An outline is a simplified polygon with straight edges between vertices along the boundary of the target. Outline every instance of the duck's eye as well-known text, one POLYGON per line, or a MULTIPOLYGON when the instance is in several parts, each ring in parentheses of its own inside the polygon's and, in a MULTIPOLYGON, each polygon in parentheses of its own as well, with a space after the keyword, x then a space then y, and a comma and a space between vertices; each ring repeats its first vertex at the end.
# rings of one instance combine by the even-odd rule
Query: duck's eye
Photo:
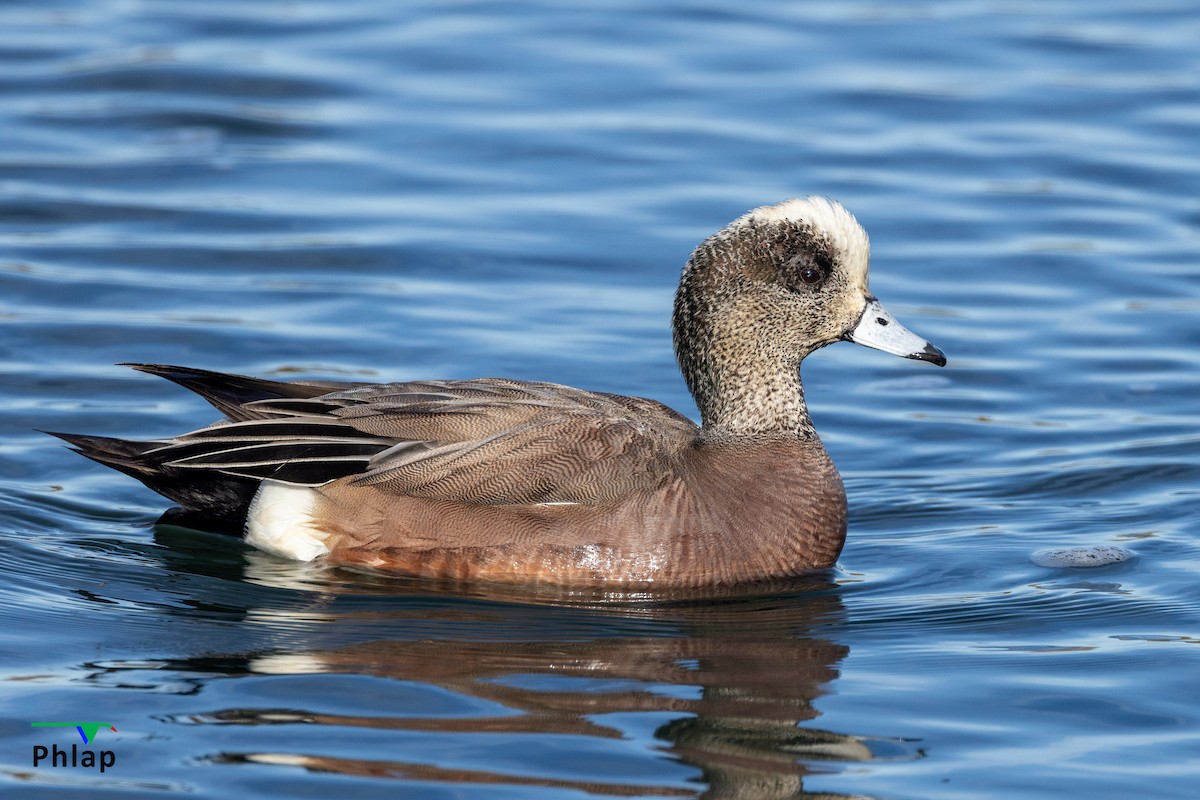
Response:
POLYGON ((799 276, 802 281, 806 284, 812 285, 818 283, 821 279, 821 274, 819 270, 810 267, 800 271, 799 276))

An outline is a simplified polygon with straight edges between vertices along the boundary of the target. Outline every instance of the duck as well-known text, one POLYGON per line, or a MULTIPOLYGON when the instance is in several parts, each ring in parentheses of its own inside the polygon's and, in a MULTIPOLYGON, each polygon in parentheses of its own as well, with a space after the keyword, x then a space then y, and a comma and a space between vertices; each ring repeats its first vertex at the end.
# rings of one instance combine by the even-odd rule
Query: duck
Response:
POLYGON ((840 475, 812 425, 800 377, 802 359, 818 349, 843 340, 944 367, 945 353, 901 325, 868 289, 870 245, 863 227, 839 202, 813 195, 755 208, 699 243, 684 265, 674 300, 672 326, 675 357, 699 412, 700 424, 655 400, 506 377, 371 384, 304 380, 286 382, 170 365, 128 364, 194 391, 224 416, 217 422, 180 435, 144 441, 54 432, 82 455, 127 474, 178 505, 160 521, 239 536, 250 546, 287 559, 442 580, 558 586, 688 588, 732 586, 804 575, 834 566, 847 536, 847 498, 840 475))

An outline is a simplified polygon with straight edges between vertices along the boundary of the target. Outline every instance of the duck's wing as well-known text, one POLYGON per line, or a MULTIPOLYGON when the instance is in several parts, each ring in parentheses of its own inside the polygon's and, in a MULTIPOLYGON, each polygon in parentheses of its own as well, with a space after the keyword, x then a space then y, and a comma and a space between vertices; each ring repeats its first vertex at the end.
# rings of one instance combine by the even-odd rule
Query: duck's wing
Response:
POLYGON ((278 382, 176 367, 137 365, 138 369, 165 377, 200 394, 227 416, 222 422, 176 437, 146 443, 58 433, 84 454, 133 476, 187 508, 212 513, 213 499, 229 487, 241 498, 265 479, 315 486, 341 477, 389 493, 475 504, 601 503, 671 479, 677 455, 699 432, 693 423, 660 403, 640 398, 589 392, 553 384, 494 379, 361 385, 278 382))
POLYGON ((678 454, 699 433, 693 423, 662 404, 646 399, 584 391, 556 384, 483 379, 361 387, 324 396, 324 400, 349 403, 331 414, 364 435, 390 438, 396 444, 377 454, 352 482, 395 494, 478 504, 573 503, 600 504, 673 479, 678 454))

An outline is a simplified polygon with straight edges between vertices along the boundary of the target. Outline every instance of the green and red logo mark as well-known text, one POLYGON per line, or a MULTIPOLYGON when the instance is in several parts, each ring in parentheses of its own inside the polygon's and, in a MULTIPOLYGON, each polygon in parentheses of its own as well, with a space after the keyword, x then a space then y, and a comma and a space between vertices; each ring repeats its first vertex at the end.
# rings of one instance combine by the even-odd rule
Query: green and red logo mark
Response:
POLYGON ((32 727, 74 727, 78 732, 82 739, 84 744, 88 744, 94 740, 99 729, 103 728, 107 728, 114 732, 118 732, 116 728, 108 723, 96 722, 31 722, 32 727))

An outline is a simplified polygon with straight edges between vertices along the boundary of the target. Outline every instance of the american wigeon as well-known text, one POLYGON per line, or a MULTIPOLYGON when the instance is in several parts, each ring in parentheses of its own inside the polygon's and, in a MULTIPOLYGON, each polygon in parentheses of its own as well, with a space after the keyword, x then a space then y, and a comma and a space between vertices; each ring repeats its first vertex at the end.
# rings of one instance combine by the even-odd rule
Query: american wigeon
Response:
POLYGON ((908 358, 945 365, 943 353, 895 321, 868 289, 869 239, 854 217, 836 202, 813 196, 754 209, 699 244, 684 267, 674 304, 673 335, 676 357, 701 414, 701 426, 656 401, 541 383, 496 378, 365 385, 271 381, 188 368, 139 364, 132 367, 167 378, 201 395, 226 416, 219 423, 179 436, 145 442, 57 433, 84 455, 133 476, 179 505, 175 516, 193 526, 239 533, 250 545, 287 558, 372 567, 438 578, 587 585, 713 586, 789 576, 833 565, 845 541, 847 510, 843 483, 810 422, 799 375, 801 359, 821 347, 844 339, 908 358))

